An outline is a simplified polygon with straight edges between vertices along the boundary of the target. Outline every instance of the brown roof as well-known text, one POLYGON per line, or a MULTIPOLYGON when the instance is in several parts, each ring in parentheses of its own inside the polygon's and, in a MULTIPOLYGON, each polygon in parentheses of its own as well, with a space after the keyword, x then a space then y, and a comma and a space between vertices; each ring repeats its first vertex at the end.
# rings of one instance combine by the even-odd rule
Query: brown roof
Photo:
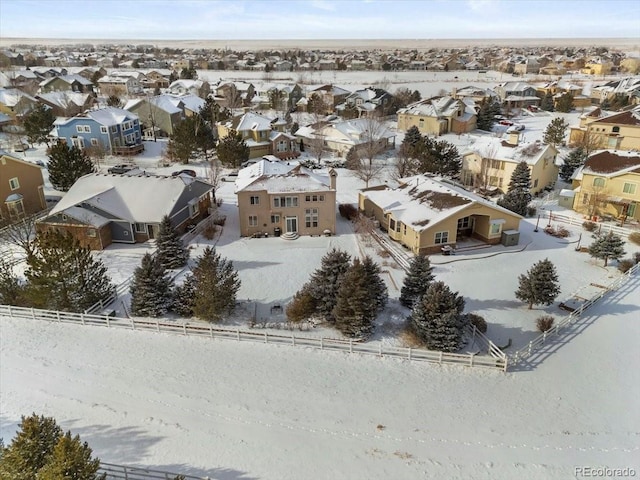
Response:
POLYGON ((619 155, 608 151, 604 151, 599 153, 594 154, 587 159, 585 163, 585 169, 595 173, 600 173, 604 174, 617 172, 628 168, 634 166, 640 167, 640 155, 631 156, 629 155, 619 155))
POLYGON ((591 124, 600 123, 611 123, 629 125, 640 125, 640 116, 632 111, 628 111, 602 118, 591 123, 591 124))

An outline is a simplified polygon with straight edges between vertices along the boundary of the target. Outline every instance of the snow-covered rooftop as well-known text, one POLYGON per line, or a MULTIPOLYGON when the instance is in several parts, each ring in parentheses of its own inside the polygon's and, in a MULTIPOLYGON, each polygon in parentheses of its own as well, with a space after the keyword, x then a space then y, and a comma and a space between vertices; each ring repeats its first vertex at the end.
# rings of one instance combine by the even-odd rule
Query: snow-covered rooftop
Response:
MULTIPOLYGON (((467 148, 461 151, 461 155, 464 156, 475 153, 484 158, 494 159, 514 163, 519 163, 523 161, 530 165, 535 165, 546 153, 552 147, 540 142, 520 142, 516 145, 511 143, 507 140, 499 138, 486 136, 470 136, 471 142, 467 148)), ((513 136, 518 135, 514 132, 513 136)))
POLYGON ((300 165, 294 166, 281 162, 272 162, 264 159, 241 170, 236 181, 236 193, 242 191, 261 191, 265 190, 269 193, 306 192, 329 190, 330 182, 329 176, 316 173, 300 165))

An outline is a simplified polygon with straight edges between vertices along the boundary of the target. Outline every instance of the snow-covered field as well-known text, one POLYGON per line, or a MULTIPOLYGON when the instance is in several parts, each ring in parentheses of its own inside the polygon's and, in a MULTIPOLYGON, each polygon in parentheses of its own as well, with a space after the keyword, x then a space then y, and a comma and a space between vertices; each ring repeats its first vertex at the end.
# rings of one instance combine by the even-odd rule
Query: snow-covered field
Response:
MULTIPOLYGON (((104 461, 210 476, 217 479, 492 478, 554 479, 574 477, 574 466, 640 467, 640 410, 636 405, 640 387, 638 333, 640 281, 636 278, 589 311, 578 327, 533 357, 533 361, 508 374, 435 366, 268 345, 235 343, 159 334, 0 319, 0 436, 8 442, 21 415, 35 412, 55 416, 62 426, 81 435, 104 461)), ((536 335, 534 319, 543 314, 563 315, 556 305, 529 310, 514 297, 518 277, 537 261, 548 257, 558 268, 563 299, 591 284, 608 284, 619 275, 614 265, 606 268, 574 249, 581 233, 583 246, 591 242, 590 234, 571 226, 569 239, 557 239, 535 230, 536 218, 521 223, 520 252, 508 252, 501 246, 451 257, 431 256, 435 275, 466 297, 467 310, 479 313, 489 321, 488 336, 497 344, 519 348, 536 335)), ((340 218, 336 237, 303 237, 290 243, 278 238, 240 239, 233 183, 223 183, 217 193, 227 220, 221 235, 211 242, 198 236, 192 245, 192 258, 210 243, 235 264, 243 283, 238 298, 252 300, 266 316, 272 303, 285 304, 314 271, 327 250, 335 246, 355 255, 368 253, 383 265, 391 299, 397 299, 404 273, 373 244, 367 244, 340 218)), ((308 74, 310 83, 335 82, 350 89, 386 81, 393 92, 399 85, 419 90, 424 97, 469 84, 492 86, 507 79, 493 73, 449 72, 430 79, 417 72, 388 73, 372 72, 316 72, 308 74)), ((116 284, 127 280, 150 245, 115 245, 99 253, 116 284)), ((397 331, 407 312, 394 301, 381 317, 374 342, 398 344, 397 331)), ((163 142, 147 142, 144 154, 133 159, 138 166, 151 172, 170 173, 180 166, 161 167, 163 142)), ((363 184, 341 168, 338 178, 338 202, 354 203, 363 184)), ((554 113, 520 117, 526 141, 539 139, 554 113)), ((473 135, 444 135, 462 151, 474 141, 473 135)), ((47 160, 42 146, 18 155, 28 160, 47 160)), ((251 78, 251 72, 228 72, 224 75, 251 78)), ((339 336, 328 328, 308 334, 339 336)), ((204 164, 189 166, 204 176, 204 164)), ((575 125, 579 112, 565 115, 575 125)), ((119 159, 109 158, 104 165, 120 163, 119 159)), ((628 254, 640 249, 628 243, 628 254)), ((46 195, 59 195, 49 188, 46 195)))

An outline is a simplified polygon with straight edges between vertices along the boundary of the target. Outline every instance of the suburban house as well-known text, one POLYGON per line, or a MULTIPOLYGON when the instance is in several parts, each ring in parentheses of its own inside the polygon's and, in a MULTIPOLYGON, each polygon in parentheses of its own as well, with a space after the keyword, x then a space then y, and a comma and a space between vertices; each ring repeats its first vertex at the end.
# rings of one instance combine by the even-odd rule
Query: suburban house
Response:
POLYGON ((56 92, 37 94, 35 97, 39 102, 51 108, 53 115, 57 117, 71 117, 91 109, 96 103, 96 97, 91 93, 79 93, 68 91, 56 91, 56 92))
POLYGON ((143 92, 142 86, 136 78, 132 76, 121 76, 107 75, 99 79, 98 83, 101 94, 108 96, 137 95, 143 92))
POLYGON ((115 155, 132 155, 140 153, 145 149, 142 142, 141 127, 138 116, 128 111, 113 107, 108 107, 102 109, 89 111, 82 115, 68 118, 60 117, 55 120, 54 125, 57 137, 65 140, 68 145, 74 145, 82 149, 89 148, 102 148, 105 152, 115 155))
POLYGON ((640 167, 640 154, 636 152, 605 151, 593 152, 587 159, 583 167, 576 171, 573 177, 574 197, 573 209, 589 217, 596 217, 638 224, 640 220, 640 167))
POLYGON ((170 176, 155 176, 143 173, 129 175, 103 174, 89 174, 78 179, 71 188, 46 217, 39 220, 36 226, 38 232, 55 229, 69 232, 84 245, 96 250, 104 249, 113 242, 124 243, 137 243, 156 238, 161 220, 165 214, 169 216, 175 229, 181 232, 189 225, 194 224, 210 214, 212 186, 206 182, 186 175, 170 176))
POLYGON ((532 56, 528 56, 515 62, 514 63, 514 74, 522 75, 531 74, 531 73, 536 74, 540 71, 540 64, 536 58, 532 56))
POLYGON ((444 246, 454 247, 470 237, 489 244, 499 244, 502 240, 502 232, 517 232, 522 217, 489 201, 445 181, 422 175, 418 175, 400 180, 400 185, 396 188, 384 185, 363 190, 359 194, 359 209, 361 213, 376 220, 389 237, 407 247, 415 254, 428 254, 440 252, 444 246))
POLYGON ((179 97, 168 95, 160 95, 152 97, 134 99, 127 102, 124 109, 134 114, 139 118, 142 125, 143 137, 146 139, 152 139, 156 137, 167 137, 173 134, 175 126, 182 122, 185 117, 184 106, 179 97))
POLYGON ((168 69, 153 69, 146 73, 145 77, 142 81, 142 85, 147 88, 167 88, 169 87, 172 71, 168 69))
MULTIPOLYGON (((569 140, 569 145, 577 145, 582 143, 587 140, 592 148, 609 149, 629 151, 632 150, 640 150, 640 106, 633 109, 605 116, 599 116, 592 114, 582 116, 578 127, 570 127, 569 140)), ((597 112, 601 112, 599 108, 597 112)))
POLYGON ((303 89, 297 83, 292 85, 280 84, 263 84, 260 88, 255 91, 255 95, 251 100, 252 103, 257 105, 262 108, 270 108, 286 112, 292 110, 300 99, 304 97, 303 89))
POLYGON ((366 118, 360 118, 346 121, 326 123, 322 122, 318 124, 300 128, 295 135, 304 142, 312 143, 321 139, 325 148, 336 153, 344 158, 352 147, 357 150, 363 148, 371 142, 379 143, 383 151, 395 147, 395 133, 389 130, 381 123, 374 119, 366 118))
POLYGON ((249 158, 256 158, 272 154, 282 159, 299 157, 298 143, 296 137, 286 132, 287 122, 279 117, 272 118, 253 112, 248 112, 243 115, 234 117, 228 121, 216 123, 218 138, 223 139, 233 130, 241 134, 250 151, 249 158))
POLYGON ((458 89, 452 88, 451 97, 465 101, 469 99, 478 104, 482 103, 484 101, 489 101, 498 100, 498 96, 495 91, 487 88, 478 87, 469 85, 458 89))
POLYGON ((486 193, 502 191, 506 193, 514 170, 519 163, 525 161, 529 168, 531 180, 531 193, 535 194, 550 186, 554 185, 557 180, 559 170, 555 163, 558 152, 552 145, 543 144, 539 142, 520 142, 520 134, 516 132, 511 132, 506 140, 493 137, 473 137, 473 142, 462 154, 463 166, 462 164, 461 179, 463 185, 470 186, 486 193))
POLYGON ((0 224, 11 222, 46 209, 44 193, 44 182, 41 168, 37 165, 14 157, 0 150, 0 224))
POLYGON ((204 98, 210 93, 210 86, 208 82, 201 80, 180 79, 171 83, 168 88, 168 93, 175 95, 195 95, 204 98))
POLYGON ((584 66, 580 71, 582 74, 598 75, 602 76, 610 74, 613 66, 612 62, 602 58, 592 58, 586 62, 584 66))
POLYGON ((318 95, 326 105, 328 105, 330 110, 332 110, 338 105, 345 102, 347 97, 351 92, 342 88, 330 84, 326 84, 308 91, 307 98, 311 99, 314 95, 318 95))
POLYGON ((6 88, 0 88, 0 113, 4 113, 11 117, 12 119, 19 118, 27 114, 32 110, 37 107, 38 101, 33 97, 16 88, 4 89, 6 88))
POLYGON ((635 76, 633 77, 627 77, 606 82, 600 85, 594 85, 590 91, 590 97, 593 104, 600 104, 607 100, 612 100, 616 95, 620 95, 627 97, 630 105, 635 105, 640 103, 640 76, 635 76))
POLYGON ((299 165, 293 166, 280 162, 271 162, 264 159, 239 171, 236 183, 240 223, 240 235, 247 236, 264 234, 275 235, 285 234, 298 235, 311 235, 336 234, 336 181, 337 173, 332 169, 328 172, 328 176, 316 173, 299 165))
POLYGON ((507 109, 516 108, 521 108, 533 105, 539 105, 541 100, 536 94, 536 90, 532 85, 521 82, 505 82, 495 87, 495 91, 498 95, 502 103, 507 109))
POLYGON ((398 130, 405 131, 415 125, 422 134, 440 135, 451 132, 456 133, 466 133, 476 129, 476 114, 474 109, 461 100, 447 96, 443 97, 435 97, 410 104, 406 107, 398 110, 398 130))
POLYGON ((238 108, 244 106, 249 106, 256 93, 255 86, 251 83, 241 81, 229 82, 221 80, 216 86, 214 99, 220 106, 230 108, 238 108))
POLYGON ((72 74, 71 75, 57 76, 42 81, 39 85, 39 90, 41 93, 45 93, 61 91, 68 91, 80 93, 90 93, 95 95, 94 88, 94 84, 89 80, 80 75, 72 74))
POLYGON ((344 103, 336 106, 336 112, 342 112, 348 106, 357 108, 358 113, 358 117, 378 115, 383 115, 387 103, 391 101, 392 95, 383 89, 370 87, 370 88, 357 90, 348 95, 344 103))

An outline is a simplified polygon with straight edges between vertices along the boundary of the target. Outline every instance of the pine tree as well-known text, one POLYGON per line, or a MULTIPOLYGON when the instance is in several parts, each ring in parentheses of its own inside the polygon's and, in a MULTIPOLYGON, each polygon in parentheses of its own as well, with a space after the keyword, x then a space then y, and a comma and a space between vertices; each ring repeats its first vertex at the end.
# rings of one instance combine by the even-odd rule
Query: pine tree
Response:
POLYGON ((373 324, 376 314, 376 302, 373 301, 367 274, 364 265, 356 258, 352 266, 344 273, 340 288, 337 294, 335 307, 333 308, 332 315, 335 320, 335 327, 346 336, 354 338, 366 338, 373 331, 373 324))
POLYGON ((458 178, 462 165, 462 161, 456 146, 444 140, 439 141, 426 136, 422 138, 424 147, 419 158, 421 171, 425 173, 432 173, 451 178, 458 178))
POLYGON ((176 269, 185 266, 189 257, 189 251, 185 246, 179 234, 174 228, 168 215, 165 215, 162 219, 159 226, 159 231, 156 239, 157 253, 157 258, 165 269, 176 269))
POLYGON ((82 311, 113 294, 115 289, 107 273, 107 269, 101 260, 94 259, 88 247, 83 247, 69 234, 53 230, 39 234, 36 240, 34 252, 26 258, 28 267, 25 273, 27 284, 25 292, 26 299, 32 307, 66 311, 82 311))
POLYGON ((30 111, 24 118, 24 129, 30 143, 44 143, 49 144, 49 134, 53 128, 53 124, 55 119, 51 109, 43 104, 39 104, 36 108, 30 111))
POLYGON ((87 174, 95 172, 95 168, 88 156, 75 145, 70 148, 62 141, 60 140, 50 148, 48 167, 49 176, 49 180, 55 189, 65 192, 69 190, 74 183, 81 177, 87 174))
POLYGON ((16 274, 15 274, 11 265, 3 259, 0 258, 0 304, 19 306, 26 306, 25 293, 25 287, 16 274))
POLYGON ((82 443, 79 436, 72 437, 70 431, 59 439, 53 450, 50 458, 47 464, 38 472, 37 480, 58 480, 62 479, 85 480, 91 480, 106 479, 106 474, 98 475, 97 472, 100 467, 100 460, 97 458, 92 458, 92 450, 86 442, 82 443))
POLYGON ((592 257, 604 260, 604 265, 606 268, 609 259, 618 260, 625 255, 624 242, 620 236, 612 232, 607 232, 609 233, 599 235, 589 247, 589 253, 592 257))
POLYGON ((388 291, 385 283, 381 276, 382 271, 379 265, 372 260, 368 255, 364 257, 362 264, 366 277, 366 281, 370 294, 371 300, 375 306, 377 312, 381 312, 386 307, 388 300, 388 291))
POLYGON ((559 175, 562 180, 566 182, 570 182, 573 175, 575 171, 585 163, 587 157, 586 153, 582 147, 577 147, 569 152, 569 154, 563 159, 563 163, 560 168, 559 175))
POLYGON ((124 103, 119 96, 115 95, 110 95, 107 99, 106 103, 108 107, 122 108, 124 105, 124 103))
POLYGON ((527 207, 532 198, 530 187, 531 181, 529 168, 525 160, 517 165, 512 174, 508 192, 502 198, 497 201, 498 205, 520 215, 525 216, 527 213, 527 207))
POLYGON ((157 317, 165 314, 169 309, 172 302, 172 280, 167 276, 167 272, 158 259, 148 253, 143 256, 140 266, 135 269, 130 291, 131 295, 131 311, 133 315, 140 316, 157 317))
POLYGON ((228 167, 234 168, 238 168, 241 164, 249 159, 250 151, 245 141, 243 140, 242 135, 234 130, 231 130, 226 137, 222 138, 218 143, 217 150, 218 157, 222 164, 228 167))
POLYGON ((545 259, 538 262, 524 275, 519 275, 519 286, 515 293, 516 298, 527 303, 530 310, 536 304, 551 305, 560 292, 558 278, 555 267, 551 261, 545 259))
POLYGON ((198 259, 193 271, 195 282, 195 291, 193 307, 194 316, 212 322, 220 321, 224 315, 232 313, 235 307, 236 297, 240 284, 238 274, 233 268, 233 263, 217 254, 214 248, 207 247, 198 259))
POLYGON ((428 257, 424 255, 416 255, 411 261, 408 272, 404 280, 399 300, 402 305, 408 308, 412 308, 417 301, 422 297, 434 279, 433 270, 428 257))
POLYGON ((28 417, 22 416, 18 431, 10 444, 3 450, 0 459, 0 478, 15 480, 36 480, 38 472, 47 464, 58 441, 63 436, 63 432, 52 417, 37 416, 35 413, 28 417))
POLYGON ((341 287, 342 277, 349 268, 351 259, 349 254, 334 248, 321 258, 321 267, 312 274, 310 281, 310 292, 317 306, 317 313, 326 320, 332 322, 334 321, 332 311, 336 304, 337 295, 341 287))
POLYGON ((298 323, 311 317, 315 314, 316 308, 316 304, 314 299, 310 292, 309 284, 305 284, 294 296, 291 301, 287 306, 285 311, 288 321, 295 323, 298 323))
POLYGON ((193 316, 193 308, 196 291, 196 283, 193 274, 189 274, 185 276, 183 284, 175 287, 173 297, 172 310, 179 315, 185 317, 189 317, 193 316))
POLYGON ((569 125, 563 118, 557 117, 552 120, 547 127, 544 133, 543 142, 550 145, 556 146, 563 143, 566 133, 566 131, 569 125))
POLYGON ((464 317, 462 313, 465 303, 464 299, 456 292, 452 292, 446 284, 438 281, 431 284, 425 293, 414 306, 411 318, 411 324, 414 331, 424 342, 428 349, 449 352, 455 352, 461 347, 462 343, 464 323, 464 317))
POLYGON ((214 151, 216 142, 210 125, 199 115, 195 114, 187 118, 175 127, 173 132, 170 137, 167 147, 167 155, 170 159, 184 164, 188 164, 190 159, 195 158, 199 155, 203 155, 205 160, 208 161, 210 152, 214 151))
POLYGON ((500 104, 493 99, 486 99, 482 101, 478 110, 476 124, 478 129, 486 131, 491 131, 496 121, 495 116, 500 114, 501 110, 500 104))
POLYGON ((549 90, 542 98, 540 108, 544 111, 553 112, 554 110, 554 102, 553 95, 549 90))
POLYGON ((573 97, 568 93, 563 93, 557 100, 555 107, 556 111, 564 113, 570 112, 573 108, 573 97))
POLYGON ((411 126, 405 134, 401 147, 409 158, 420 158, 421 153, 424 149, 424 139, 417 126, 411 126))

